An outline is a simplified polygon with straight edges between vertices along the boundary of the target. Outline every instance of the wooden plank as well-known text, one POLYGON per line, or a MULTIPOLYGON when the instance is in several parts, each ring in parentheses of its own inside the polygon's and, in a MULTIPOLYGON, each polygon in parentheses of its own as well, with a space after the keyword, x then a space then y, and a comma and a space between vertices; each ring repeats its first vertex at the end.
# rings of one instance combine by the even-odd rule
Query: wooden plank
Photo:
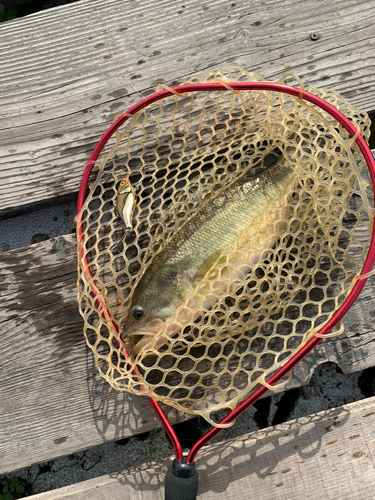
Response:
MULTIPOLYGON (((2 299, 0 314, 0 411, 0 472, 11 471, 29 464, 67 454, 105 442, 152 429, 159 425, 146 399, 116 392, 98 375, 91 352, 86 347, 82 332, 83 323, 79 315, 76 300, 76 247, 74 235, 68 235, 0 255, 0 292, 2 299)), ((375 334, 373 326, 375 287, 374 280, 370 280, 349 314, 345 333, 342 337, 325 341, 296 368, 290 388, 306 383, 315 366, 328 360, 337 362, 344 372, 349 373, 375 364, 375 334)), ((169 408, 168 413, 172 422, 187 418, 169 408)))
MULTIPOLYGON (((374 472, 375 454, 375 441, 372 436, 375 423, 375 397, 365 400, 315 414, 242 436, 238 438, 205 446, 197 456, 197 468, 200 478, 197 498, 207 500, 231 500, 235 498, 250 498, 256 500, 264 500, 272 498, 276 500, 324 499, 329 500, 345 499, 358 500, 370 500, 374 499, 375 476, 374 472)), ((171 465, 170 459, 151 463, 117 473, 86 481, 59 489, 29 497, 33 500, 50 500, 57 499, 86 500, 119 499, 160 500, 164 499, 164 479, 167 468, 171 465)))
POLYGON ((293 71, 307 84, 318 87, 327 86, 340 92, 354 104, 368 111, 374 108, 373 62, 375 50, 373 1, 332 0, 328 3, 306 0, 281 1, 246 0, 239 2, 220 0, 201 2, 187 0, 177 5, 173 0, 160 0, 155 8, 154 0, 82 0, 75 3, 2 24, 0 28, 0 154, 0 185, 1 213, 3 217, 20 207, 77 191, 83 165, 98 140, 118 113, 141 98, 133 87, 147 95, 159 83, 174 85, 210 68, 239 65, 250 71, 259 71, 268 79, 275 81, 286 72, 293 71), (311 41, 310 32, 317 32, 319 40, 311 41), (106 29, 105 8, 107 13, 108 34, 106 29), (118 67, 127 79, 121 77, 118 67))
MULTIPOLYGON (((78 312, 76 300, 76 248, 74 236, 70 235, 0 255, 0 294, 2 298, 2 306, 0 312, 0 415, 0 472, 11 471, 27 465, 70 453, 111 440, 127 436, 157 427, 159 423, 146 398, 140 398, 116 392, 98 375, 91 353, 87 348, 82 334, 83 322, 78 312)), ((169 414, 172 420, 182 420, 172 409, 169 414)))

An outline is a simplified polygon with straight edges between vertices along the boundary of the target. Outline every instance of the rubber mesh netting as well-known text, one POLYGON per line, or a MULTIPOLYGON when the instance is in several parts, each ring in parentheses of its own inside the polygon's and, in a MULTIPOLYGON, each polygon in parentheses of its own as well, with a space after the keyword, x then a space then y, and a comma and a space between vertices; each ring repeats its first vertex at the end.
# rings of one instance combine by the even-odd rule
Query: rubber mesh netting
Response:
MULTIPOLYGON (((327 322, 349 294, 363 265, 371 237, 373 210, 368 201, 369 185, 367 167, 359 149, 342 126, 319 108, 291 95, 264 91, 231 91, 229 86, 227 91, 200 91, 171 96, 148 106, 130 118, 109 140, 94 166, 89 183, 89 192, 76 221, 84 232, 78 238, 78 298, 87 343, 93 353, 100 374, 116 389, 149 396, 190 414, 201 414, 212 423, 211 412, 224 408, 232 409, 287 361, 327 322), (231 202, 245 197, 247 186, 264 173, 277 170, 284 180, 275 182, 274 190, 258 214, 249 207, 247 224, 233 241, 215 255, 209 267, 189 295, 182 298, 156 334, 134 335, 126 331, 127 319, 131 314, 139 282, 157 256, 187 234, 195 218, 222 208, 224 199, 229 215, 231 202), (127 229, 116 208, 119 184, 125 178, 133 185, 135 196, 131 230, 127 229)), ((304 88, 335 106, 359 128, 366 140, 370 133, 368 117, 332 90, 304 88)), ((183 83, 247 81, 265 81, 261 76, 238 68, 225 68, 215 73, 207 73, 183 83)), ((216 243, 214 231, 210 237, 213 255, 216 243)))

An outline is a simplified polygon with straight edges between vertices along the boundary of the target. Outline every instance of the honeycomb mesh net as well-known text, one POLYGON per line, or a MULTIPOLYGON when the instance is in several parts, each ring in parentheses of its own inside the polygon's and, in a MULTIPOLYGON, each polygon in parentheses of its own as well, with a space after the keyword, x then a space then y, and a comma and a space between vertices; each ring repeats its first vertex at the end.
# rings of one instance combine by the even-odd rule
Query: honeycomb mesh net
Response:
MULTIPOLYGON (((228 85, 228 91, 200 91, 171 96, 150 105, 130 118, 109 140, 93 168, 89 182, 89 193, 76 220, 83 233, 78 235, 78 301, 84 324, 84 334, 100 373, 115 389, 151 397, 190 414, 200 414, 212 423, 212 412, 224 408, 232 409, 285 363, 323 327, 349 294, 363 265, 371 238, 373 210, 368 201, 369 184, 366 164, 357 146, 342 126, 319 108, 291 95, 264 91, 232 91, 228 85), (158 274, 159 285, 176 277, 164 271, 180 252, 187 251, 199 260, 202 245, 208 243, 212 256, 204 261, 184 293, 178 290, 178 299, 171 297, 167 316, 159 317, 158 302, 168 303, 169 292, 153 293, 153 275, 158 274), (134 309, 140 293, 145 293, 158 328, 147 334, 147 328, 134 330, 134 309), (132 185, 127 203, 131 208, 131 225, 127 227, 118 209, 119 185, 124 178, 132 185), (203 229, 213 219, 205 241, 199 240, 196 247, 186 244, 197 226, 198 219, 203 229), (266 179, 257 199, 252 191, 262 177, 266 179), (238 209, 245 218, 238 226, 238 209)), ((370 133, 368 117, 332 90, 305 88, 310 92, 331 103, 353 122, 367 141, 370 133)), ((239 68, 226 68, 214 73, 206 73, 185 83, 211 82, 264 81, 261 75, 249 73, 239 68)))

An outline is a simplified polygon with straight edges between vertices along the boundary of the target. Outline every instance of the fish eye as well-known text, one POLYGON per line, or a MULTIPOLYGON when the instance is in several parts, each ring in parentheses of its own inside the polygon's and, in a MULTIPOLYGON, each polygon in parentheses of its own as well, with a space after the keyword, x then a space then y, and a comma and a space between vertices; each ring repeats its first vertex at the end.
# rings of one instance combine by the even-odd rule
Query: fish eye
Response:
POLYGON ((133 317, 136 319, 140 319, 142 318, 144 314, 143 309, 139 306, 135 306, 133 310, 133 317))

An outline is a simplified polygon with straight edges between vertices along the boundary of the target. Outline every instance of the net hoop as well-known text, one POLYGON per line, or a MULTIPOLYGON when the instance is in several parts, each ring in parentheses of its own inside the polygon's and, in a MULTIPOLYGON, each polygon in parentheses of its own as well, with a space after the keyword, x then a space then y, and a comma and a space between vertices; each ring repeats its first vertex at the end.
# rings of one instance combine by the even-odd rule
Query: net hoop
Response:
MULTIPOLYGON (((155 102, 174 95, 182 95, 188 92, 213 91, 267 91, 288 94, 311 103, 326 112, 339 123, 343 126, 350 136, 349 141, 357 144, 367 165, 371 177, 372 189, 375 196, 375 161, 365 140, 356 126, 337 109, 326 101, 315 95, 302 89, 279 83, 263 82, 218 82, 212 83, 188 84, 162 90, 142 100, 118 116, 113 123, 102 136, 92 153, 85 167, 79 191, 77 206, 77 214, 79 214, 84 203, 89 180, 94 165, 106 143, 125 122, 138 112, 155 102)), ((220 427, 214 427, 203 436, 191 449, 187 458, 188 463, 193 463, 196 455, 200 448, 216 435, 224 427, 233 422, 243 412, 279 381, 285 377, 309 352, 321 342, 343 318, 354 303, 372 272, 372 267, 375 260, 375 219, 374 221, 370 244, 364 264, 350 293, 339 308, 317 333, 290 359, 244 401, 219 422, 220 427)), ((168 420, 157 401, 148 398, 172 442, 178 460, 182 459, 182 448, 168 420)), ((77 236, 83 238, 82 224, 77 220, 77 236)), ((82 251, 82 256, 87 266, 88 264, 82 251)), ((124 354, 128 357, 128 353, 124 350, 124 354)), ((92 294, 97 297, 94 289, 92 294)))

